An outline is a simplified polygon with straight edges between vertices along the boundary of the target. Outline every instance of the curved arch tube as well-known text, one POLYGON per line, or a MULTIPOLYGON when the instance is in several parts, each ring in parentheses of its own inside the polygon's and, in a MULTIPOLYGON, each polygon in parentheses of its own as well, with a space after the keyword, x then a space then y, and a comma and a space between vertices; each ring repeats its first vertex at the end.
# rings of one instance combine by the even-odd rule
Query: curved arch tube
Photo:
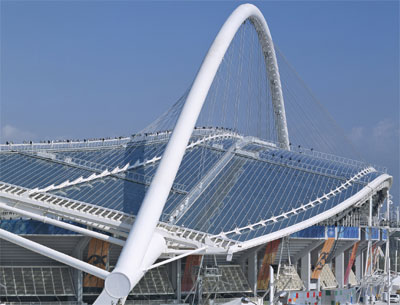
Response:
POLYGON ((243 4, 238 7, 225 22, 210 48, 199 70, 159 165, 151 184, 146 194, 133 226, 114 270, 106 279, 103 293, 107 292, 110 296, 123 299, 137 283, 140 279, 145 261, 151 264, 148 259, 144 259, 149 248, 162 248, 163 241, 154 237, 154 231, 158 222, 183 157, 189 140, 209 90, 222 60, 239 27, 248 19, 255 25, 264 53, 268 72, 272 95, 278 139, 282 147, 288 149, 289 143, 284 106, 277 62, 271 36, 266 21, 258 8, 250 4, 243 4))

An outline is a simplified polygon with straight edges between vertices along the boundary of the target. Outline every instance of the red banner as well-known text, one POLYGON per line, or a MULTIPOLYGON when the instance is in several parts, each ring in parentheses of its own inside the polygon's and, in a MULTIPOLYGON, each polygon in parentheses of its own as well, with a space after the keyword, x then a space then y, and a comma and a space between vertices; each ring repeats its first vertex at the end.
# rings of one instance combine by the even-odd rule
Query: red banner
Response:
POLYGON ((276 257, 279 246, 281 240, 279 239, 268 243, 266 249, 262 264, 259 273, 257 281, 257 289, 263 290, 267 290, 269 282, 270 278, 270 266, 274 261, 276 257))
POLYGON ((367 268, 367 274, 370 270, 370 266, 371 268, 371 274, 372 274, 374 270, 374 266, 376 262, 377 257, 376 255, 377 245, 376 242, 373 246, 372 244, 372 251, 371 249, 372 259, 370 253, 368 253, 368 257, 367 268), (372 268, 371 265, 371 260, 372 262, 372 268))
POLYGON ((348 264, 346 270, 344 280, 344 284, 346 285, 348 283, 349 275, 355 260, 358 247, 360 242, 358 240, 353 246, 351 256, 348 264))
POLYGON ((187 292, 191 290, 194 284, 193 280, 194 270, 195 272, 195 267, 200 265, 202 255, 191 255, 186 258, 186 261, 184 273, 181 286, 182 290, 182 291, 187 292))

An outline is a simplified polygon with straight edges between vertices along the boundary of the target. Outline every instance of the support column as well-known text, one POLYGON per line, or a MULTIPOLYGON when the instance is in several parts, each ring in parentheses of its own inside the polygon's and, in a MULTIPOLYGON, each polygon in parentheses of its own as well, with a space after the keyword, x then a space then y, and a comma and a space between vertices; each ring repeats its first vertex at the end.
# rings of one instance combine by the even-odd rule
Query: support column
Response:
POLYGON ((355 262, 355 274, 358 280, 361 280, 363 275, 362 270, 362 251, 361 251, 357 254, 355 262))
MULTIPOLYGON (((369 277, 372 275, 373 256, 372 255, 372 202, 372 197, 370 197, 369 200, 369 206, 368 227, 368 244, 365 261, 365 267, 364 276, 369 277)), ((370 294, 371 286, 368 284, 365 289, 365 293, 364 304, 368 304, 371 296, 370 294)))
POLYGON ((270 288, 269 299, 270 303, 268 304, 273 304, 274 296, 274 270, 272 266, 269 266, 270 270, 270 288))
POLYGON ((372 273, 373 258, 372 255, 372 197, 370 197, 369 200, 369 210, 368 225, 369 235, 368 242, 368 246, 365 264, 367 269, 369 270, 365 270, 365 275, 371 275, 372 273), (368 262, 369 264, 369 269, 368 266, 368 262))
POLYGON ((180 259, 176 261, 176 291, 178 303, 180 303, 182 298, 182 282, 181 284, 182 278, 182 272, 181 268, 182 264, 181 259, 180 259))
POLYGON ((310 290, 310 286, 311 266, 311 254, 309 251, 308 253, 304 255, 301 259, 301 278, 304 284, 307 291, 310 290))
MULTIPOLYGON (((75 290, 75 292, 78 304, 84 304, 83 301, 83 272, 80 270, 73 268, 72 267, 73 282, 75 290)), ((72 255, 76 258, 83 260, 83 252, 90 240, 90 237, 83 236, 79 241, 73 251, 72 255)))
POLYGON ((247 258, 245 259, 241 258, 239 263, 241 267, 243 274, 246 274, 246 266, 247 258))
POLYGON ((395 274, 399 273, 398 272, 398 247, 399 249, 398 244, 398 238, 397 240, 397 247, 395 251, 395 274))
MULTIPOLYGON (((313 250, 313 251, 310 252, 311 258, 311 264, 313 268, 314 270, 318 261, 319 255, 319 253, 320 251, 317 249, 322 249, 318 247, 318 248, 313 250)), ((324 240, 322 244, 326 241, 324 240)))
POLYGON ((169 278, 171 282, 173 288, 175 292, 175 294, 177 298, 177 302, 179 303, 181 299, 181 260, 176 260, 171 263, 166 265, 167 267, 169 278))
POLYGON ((341 252, 340 254, 336 256, 335 261, 335 276, 340 288, 344 288, 344 252, 341 252))
POLYGON ((388 190, 386 202, 387 200, 387 235, 386 233, 387 238, 386 242, 385 261, 385 271, 387 274, 387 304, 390 305, 390 294, 391 290, 390 269, 390 255, 389 257, 390 251, 389 253, 390 247, 390 199, 390 195, 388 190))
POLYGON ((249 255, 248 262, 248 281, 250 286, 254 293, 254 296, 257 296, 257 280, 258 272, 257 256, 257 252, 255 251, 249 255))

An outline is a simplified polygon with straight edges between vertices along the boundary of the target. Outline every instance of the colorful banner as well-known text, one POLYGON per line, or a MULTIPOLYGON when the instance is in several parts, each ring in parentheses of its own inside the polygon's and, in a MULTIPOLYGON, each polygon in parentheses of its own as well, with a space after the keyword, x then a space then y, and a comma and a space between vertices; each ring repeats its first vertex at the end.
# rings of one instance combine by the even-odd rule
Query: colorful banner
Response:
POLYGON ((351 270, 355 260, 358 247, 360 242, 356 242, 353 246, 351 255, 347 266, 344 278, 344 285, 347 285, 350 273, 351 270))
POLYGON ((186 261, 185 268, 182 280, 181 287, 183 292, 187 292, 191 290, 194 284, 194 279, 195 273, 194 275, 195 267, 196 267, 200 265, 202 256, 200 255, 191 255, 186 258, 186 261))
POLYGON ((279 239, 268 243, 266 247, 266 250, 264 255, 262 264, 258 275, 257 284, 257 289, 261 290, 265 290, 268 289, 269 282, 270 278, 270 266, 274 261, 276 257, 281 240, 279 239))
POLYGON ((326 263, 326 261, 334 244, 335 240, 335 238, 328 238, 325 242, 321 252, 317 263, 312 274, 311 278, 314 279, 318 279, 322 271, 322 270, 326 263))
MULTIPOLYGON (((108 242, 92 238, 89 243, 87 262, 93 265, 102 269, 106 269, 109 253, 109 244, 108 242)), ((96 277, 90 274, 85 274, 83 283, 83 287, 102 288, 104 287, 104 280, 96 277)))

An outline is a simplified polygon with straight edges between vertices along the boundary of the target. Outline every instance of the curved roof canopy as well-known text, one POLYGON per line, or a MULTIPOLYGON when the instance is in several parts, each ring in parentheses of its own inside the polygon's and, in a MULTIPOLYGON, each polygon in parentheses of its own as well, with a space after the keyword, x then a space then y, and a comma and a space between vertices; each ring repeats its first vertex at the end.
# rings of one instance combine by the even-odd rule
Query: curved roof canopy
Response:
MULTIPOLYGON (((340 212, 340 205, 364 190, 373 181, 390 182, 390 177, 366 164, 295 147, 290 151, 284 150, 271 143, 252 137, 243 137, 229 130, 221 129, 197 128, 192 136, 162 214, 160 222, 185 228, 238 242, 244 242, 292 228, 296 231, 304 227, 300 223, 316 224, 311 219, 328 211, 340 212)), ((0 180, 6 185, 14 185, 24 188, 31 199, 46 194, 53 195, 136 216, 156 170, 169 138, 169 132, 160 132, 159 134, 138 136, 120 140, 76 143, 63 143, 15 146, 4 146, 0 154, 0 180)), ((317 223, 324 219, 320 215, 317 223)))

